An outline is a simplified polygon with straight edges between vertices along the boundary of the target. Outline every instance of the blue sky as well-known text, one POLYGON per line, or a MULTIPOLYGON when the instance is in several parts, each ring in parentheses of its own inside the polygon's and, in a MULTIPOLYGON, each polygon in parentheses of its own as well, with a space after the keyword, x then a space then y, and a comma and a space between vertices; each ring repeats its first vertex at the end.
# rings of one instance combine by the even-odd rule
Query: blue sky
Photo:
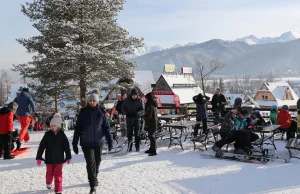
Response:
MULTIPOLYGON (((203 42, 211 39, 218 38, 226 40, 233 40, 237 38, 253 34, 259 37, 270 36, 279 36, 281 33, 292 30, 296 30, 300 31, 300 0, 294 0, 211 0, 127 0, 123 11, 119 14, 118 22, 129 31, 130 35, 145 38, 145 44, 151 46, 158 45, 164 47, 170 47, 176 44, 185 44, 189 42, 203 42)), ((30 56, 26 52, 24 48, 15 41, 15 38, 28 37, 35 35, 37 32, 33 28, 31 23, 20 11, 20 5, 26 0, 2 0, 0 10, 0 22, 2 27, 0 31, 0 69, 5 68, 9 68, 14 63, 21 63, 30 60, 30 56)))

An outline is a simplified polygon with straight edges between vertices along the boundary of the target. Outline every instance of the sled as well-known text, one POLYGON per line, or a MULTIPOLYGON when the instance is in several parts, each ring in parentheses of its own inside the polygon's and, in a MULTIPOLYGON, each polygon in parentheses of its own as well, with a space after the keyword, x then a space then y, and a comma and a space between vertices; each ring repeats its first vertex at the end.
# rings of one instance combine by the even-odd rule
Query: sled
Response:
POLYGON ((23 147, 25 148, 20 148, 20 149, 16 151, 14 150, 11 151, 11 154, 14 156, 18 156, 26 152, 28 152, 26 151, 30 149, 30 147, 23 147))

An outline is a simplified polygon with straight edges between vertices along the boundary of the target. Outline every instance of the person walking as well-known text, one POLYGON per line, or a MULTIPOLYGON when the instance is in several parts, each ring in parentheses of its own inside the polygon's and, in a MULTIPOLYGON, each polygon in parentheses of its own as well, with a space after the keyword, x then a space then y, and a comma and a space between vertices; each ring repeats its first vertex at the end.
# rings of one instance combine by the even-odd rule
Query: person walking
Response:
POLYGON ((76 124, 72 144, 74 153, 77 155, 79 151, 78 148, 78 142, 80 138, 80 145, 82 148, 86 162, 86 166, 90 188, 90 194, 96 193, 96 189, 99 183, 97 178, 101 161, 102 148, 104 143, 103 138, 105 136, 108 146, 110 152, 112 148, 112 138, 110 130, 110 127, 105 111, 99 107, 99 96, 97 93, 93 93, 88 96, 88 105, 80 110, 76 124))
POLYGON ((144 117, 145 125, 145 131, 148 131, 148 135, 150 142, 150 149, 144 152, 149 154, 149 156, 153 156, 157 155, 156 148, 156 140, 155 136, 158 122, 157 116, 157 112, 156 107, 157 107, 157 103, 152 92, 150 92, 145 96, 147 100, 145 106, 145 113, 144 117))
POLYGON ((21 125, 21 130, 19 134, 19 138, 21 142, 28 142, 30 139, 29 132, 28 134, 28 129, 31 124, 31 116, 33 116, 35 112, 35 108, 32 97, 31 96, 29 93, 29 91, 28 87, 24 87, 22 90, 22 91, 19 96, 14 99, 14 103, 15 101, 18 105, 17 113, 18 119, 21 125))
POLYGON ((142 100, 138 97, 138 93, 136 89, 132 89, 131 91, 131 95, 127 98, 125 100, 122 107, 122 111, 126 116, 127 131, 128 143, 128 152, 132 151, 132 139, 133 133, 134 131, 135 139, 135 143, 136 151, 139 152, 140 150, 140 117, 143 113, 143 109, 144 111, 142 100))
POLYGON ((51 120, 50 125, 50 130, 45 133, 39 145, 36 158, 38 166, 41 166, 41 162, 45 160, 46 168, 46 185, 47 189, 51 189, 53 180, 54 178, 54 190, 56 194, 62 194, 62 178, 63 180, 62 173, 63 163, 67 162, 69 165, 71 161, 71 154, 69 142, 67 137, 64 132, 61 128, 62 118, 61 120, 61 115, 57 112, 51 120), (45 159, 42 158, 45 149, 45 159))

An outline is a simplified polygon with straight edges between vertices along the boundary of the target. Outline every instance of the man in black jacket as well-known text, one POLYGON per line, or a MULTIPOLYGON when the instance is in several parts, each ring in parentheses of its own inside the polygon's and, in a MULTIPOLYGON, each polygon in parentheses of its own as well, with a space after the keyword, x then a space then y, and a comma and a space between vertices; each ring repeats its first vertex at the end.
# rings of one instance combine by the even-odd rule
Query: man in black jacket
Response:
POLYGON ((215 116, 218 117, 217 115, 221 114, 221 117, 224 117, 226 112, 225 105, 227 104, 225 96, 222 94, 220 89, 218 87, 216 90, 216 93, 213 95, 211 103, 212 107, 212 111, 213 111, 215 116))
POLYGON ((122 107, 122 111, 126 116, 127 129, 128 145, 128 150, 132 152, 132 140, 133 132, 134 130, 135 138, 135 143, 136 151, 139 152, 140 150, 139 144, 140 142, 140 117, 143 113, 144 108, 142 102, 140 98, 138 98, 138 93, 136 89, 132 89, 131 92, 131 96, 126 99, 125 100, 122 107))
POLYGON ((99 94, 93 93, 88 96, 88 106, 81 109, 77 120, 72 143, 74 153, 78 155, 78 142, 80 138, 80 144, 82 147, 87 166, 86 165, 88 176, 88 178, 91 190, 90 189, 90 194, 96 193, 96 188, 98 185, 98 181, 97 177, 99 170, 101 159, 102 148, 104 143, 103 139, 104 135, 108 143, 109 152, 112 148, 112 138, 110 130, 110 127, 105 111, 98 106, 99 98, 99 94))

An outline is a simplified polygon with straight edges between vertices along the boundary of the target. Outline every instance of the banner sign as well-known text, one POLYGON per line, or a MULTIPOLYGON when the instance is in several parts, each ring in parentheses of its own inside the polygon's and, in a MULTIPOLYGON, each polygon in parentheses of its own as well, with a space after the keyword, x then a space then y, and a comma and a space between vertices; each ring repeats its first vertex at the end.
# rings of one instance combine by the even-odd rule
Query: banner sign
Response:
POLYGON ((173 84, 173 87, 181 88, 186 87, 200 87, 196 84, 173 84))
POLYGON ((190 67, 182 67, 181 69, 181 73, 186 74, 192 74, 192 68, 190 67))
POLYGON ((173 92, 171 91, 154 91, 152 92, 156 95, 173 95, 173 92))
MULTIPOLYGON (((160 99, 158 98, 160 97, 155 96, 157 102, 157 106, 160 107, 162 107, 162 104, 160 99)), ((159 109, 160 113, 161 114, 165 114, 165 111, 163 109, 159 109)))

